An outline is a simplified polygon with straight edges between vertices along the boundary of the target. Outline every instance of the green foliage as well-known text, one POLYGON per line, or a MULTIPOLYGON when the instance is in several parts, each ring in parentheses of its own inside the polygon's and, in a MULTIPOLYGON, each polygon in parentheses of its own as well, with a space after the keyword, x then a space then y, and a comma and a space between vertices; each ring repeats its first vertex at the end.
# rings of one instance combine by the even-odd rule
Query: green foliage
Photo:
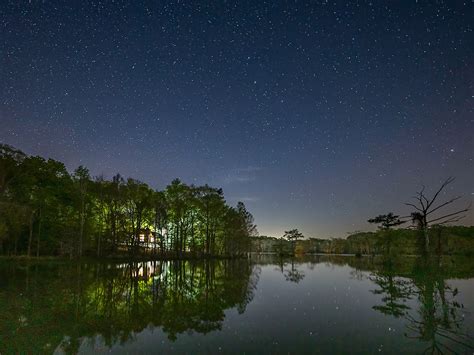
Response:
MULTIPOLYGON (((303 234, 298 231, 300 230, 296 229, 291 229, 293 230, 285 231, 285 232, 282 238, 287 240, 291 242, 292 248, 292 254, 295 254, 296 250, 296 242, 299 240, 304 238, 303 234)), ((281 251, 280 254, 282 254, 281 251)))
MULTIPOLYGON (((363 254, 381 254, 389 256, 404 255, 419 255, 425 252, 424 236, 422 231, 410 229, 398 229, 394 230, 382 230, 372 233, 359 233, 351 235, 346 239, 351 253, 355 253, 361 250, 363 254)), ((454 226, 436 226, 426 231, 432 241, 429 252, 435 255, 449 255, 474 254, 474 227, 454 226)))
MULTIPOLYGON (((398 229, 390 230, 382 229, 375 232, 358 232, 350 235, 346 238, 323 239, 309 238, 295 242, 295 249, 298 254, 316 254, 321 253, 330 254, 382 255, 386 257, 394 257, 400 255, 421 255, 424 251, 424 237, 422 231, 411 229, 398 229)), ((469 227, 463 226, 436 226, 427 230, 432 241, 430 245, 430 253, 434 255, 474 255, 474 226, 469 227)), ((267 253, 271 252, 283 254, 289 254, 292 249, 292 242, 282 239, 267 237, 252 238, 252 252, 267 253)))
POLYGON ((187 185, 176 179, 162 191, 156 191, 143 182, 130 178, 125 180, 119 173, 110 180, 100 177, 92 179, 87 168, 80 166, 70 175, 63 163, 50 159, 46 160, 40 157, 27 155, 9 146, 0 145, 0 253, 11 255, 66 255, 74 257, 86 254, 100 256, 123 254, 133 256, 148 254, 180 257, 186 254, 199 255, 217 255, 236 256, 248 251, 251 236, 258 234, 252 216, 240 201, 235 208, 227 206, 222 190, 207 186, 187 185))
POLYGON ((181 333, 194 332, 205 334, 222 328, 227 309, 236 309, 241 313, 245 311, 247 305, 252 299, 257 277, 250 262, 246 259, 206 260, 196 261, 157 261, 138 263, 67 263, 61 262, 18 265, 12 262, 1 267, 0 278, 3 282, 0 292, 0 313, 2 317, 0 324, 0 354, 29 353, 50 353, 56 351, 63 353, 77 353, 84 337, 93 337, 100 334, 106 346, 126 342, 135 334, 151 326, 160 327, 170 340, 176 340, 181 333))

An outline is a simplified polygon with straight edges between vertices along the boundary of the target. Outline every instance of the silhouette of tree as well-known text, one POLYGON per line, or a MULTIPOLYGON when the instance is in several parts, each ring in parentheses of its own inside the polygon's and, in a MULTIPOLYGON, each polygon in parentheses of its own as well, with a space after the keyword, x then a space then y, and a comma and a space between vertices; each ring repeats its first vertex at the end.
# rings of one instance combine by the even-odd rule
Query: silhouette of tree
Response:
POLYGON ((425 189, 424 185, 421 190, 412 198, 416 199, 415 203, 406 203, 404 204, 414 208, 417 210, 411 213, 411 219, 414 225, 419 229, 423 231, 425 252, 428 253, 430 242, 428 231, 429 227, 433 225, 440 225, 459 221, 460 220, 465 217, 465 213, 469 210, 470 206, 449 213, 436 216, 432 213, 439 212, 461 198, 461 196, 457 196, 439 204, 435 204, 443 191, 447 186, 455 181, 455 177, 448 177, 441 185, 431 198, 428 198, 424 191, 425 189))
POLYGON ((387 230, 393 227, 406 223, 406 221, 404 221, 400 220, 400 216, 396 215, 394 215, 391 211, 390 213, 383 215, 379 215, 373 218, 368 220, 369 223, 374 224, 379 224, 378 228, 382 230, 387 230))
POLYGON ((291 229, 293 230, 285 231, 283 237, 283 238, 291 242, 293 254, 294 254, 295 251, 296 241, 304 238, 304 234, 300 233, 298 229, 291 229))

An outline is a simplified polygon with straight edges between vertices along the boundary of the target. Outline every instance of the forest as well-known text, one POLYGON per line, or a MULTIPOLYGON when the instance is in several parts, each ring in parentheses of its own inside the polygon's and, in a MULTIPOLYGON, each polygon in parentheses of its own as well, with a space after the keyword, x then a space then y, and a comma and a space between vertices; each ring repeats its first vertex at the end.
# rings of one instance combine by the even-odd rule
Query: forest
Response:
POLYGON ((87 167, 80 166, 71 173, 62 162, 37 156, 30 156, 11 146, 0 144, 0 254, 11 256, 23 255, 28 257, 51 256, 63 256, 73 258, 84 256, 119 256, 134 257, 145 256, 173 258, 214 256, 231 257, 241 256, 250 249, 250 237, 258 234, 253 217, 241 201, 234 207, 226 204, 222 188, 188 185, 175 178, 163 191, 155 190, 145 183, 132 178, 125 178, 118 174, 108 180, 104 176, 92 177, 87 167))
MULTIPOLYGON (((420 255, 424 253, 424 232, 417 229, 399 228, 400 229, 380 230, 369 232, 358 232, 352 233, 345 238, 324 239, 320 238, 308 238, 299 240, 293 245, 289 239, 263 236, 252 238, 252 251, 256 253, 275 253, 283 255, 338 254, 373 255, 381 255, 392 258, 404 255, 420 255)), ((429 255, 461 255, 470 256, 474 255, 474 226, 438 226, 429 230, 431 241, 429 249, 429 255)))

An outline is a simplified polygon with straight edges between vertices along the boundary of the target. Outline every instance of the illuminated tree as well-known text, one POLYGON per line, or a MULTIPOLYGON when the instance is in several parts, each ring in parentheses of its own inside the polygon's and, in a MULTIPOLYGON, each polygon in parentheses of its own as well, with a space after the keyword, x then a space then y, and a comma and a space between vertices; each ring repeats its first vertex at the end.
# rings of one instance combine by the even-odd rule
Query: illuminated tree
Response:
POLYGON ((89 170, 83 166, 79 166, 74 172, 73 177, 76 188, 78 194, 79 204, 79 241, 78 254, 80 258, 82 255, 83 249, 84 227, 86 219, 86 211, 88 203, 88 193, 90 181, 90 177, 89 170))
POLYGON ((253 217, 242 202, 235 208, 226 205, 222 189, 212 187, 188 185, 176 179, 162 191, 156 191, 144 183, 132 178, 125 179, 118 173, 109 180, 102 177, 92 179, 87 168, 80 166, 71 175, 62 163, 51 159, 46 160, 36 156, 28 156, 10 146, 0 145, 0 252, 15 254, 20 250, 29 256, 40 253, 66 255, 79 258, 85 253, 94 254, 98 256, 119 253, 127 248, 131 256, 136 256, 139 251, 156 253, 158 239, 161 253, 171 253, 179 257, 187 253, 211 255, 241 255, 250 248, 249 237, 257 234, 253 217), (140 239, 142 234, 146 234, 146 240, 143 244, 140 239), (150 245, 150 236, 154 236, 154 242, 150 245))

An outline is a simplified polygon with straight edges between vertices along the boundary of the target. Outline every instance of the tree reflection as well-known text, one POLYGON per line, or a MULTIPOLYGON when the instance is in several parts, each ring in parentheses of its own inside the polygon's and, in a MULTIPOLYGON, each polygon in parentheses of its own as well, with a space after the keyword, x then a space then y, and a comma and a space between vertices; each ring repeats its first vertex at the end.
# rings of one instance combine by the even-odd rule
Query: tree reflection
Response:
POLYGON ((450 286, 447 282, 448 275, 444 269, 440 258, 421 257, 416 261, 412 270, 402 277, 398 276, 393 266, 385 266, 373 274, 370 279, 379 286, 373 293, 382 295, 382 305, 375 305, 374 309, 387 315, 405 318, 407 322, 405 335, 410 338, 417 339, 427 344, 424 353, 456 353, 455 349, 461 348, 466 351, 474 349, 473 337, 463 331, 463 304, 456 300, 459 290, 450 286), (416 305, 411 307, 406 304, 409 299, 417 299, 416 305))
POLYGON ((382 295, 382 305, 376 305, 372 308, 384 314, 393 316, 398 318, 399 317, 404 316, 409 308, 406 304, 407 300, 411 299, 413 294, 413 289, 410 281, 397 277, 392 267, 387 270, 384 270, 369 277, 373 282, 379 286, 379 289, 373 290, 371 292, 377 295, 382 295))
POLYGON ((287 263, 283 258, 279 258, 279 270, 284 276, 286 281, 297 283, 304 279, 305 275, 303 271, 299 270, 296 263, 294 258, 291 258, 289 263, 287 263), (289 267, 287 267, 287 264, 289 264, 289 267))
POLYGON ((201 261, 165 261, 119 264, 78 264, 72 267, 63 265, 34 267, 28 266, 24 269, 13 269, 0 276, 5 285, 0 293, 0 312, 2 316, 0 334, 5 336, 0 342, 0 353, 27 353, 50 352, 57 348, 68 353, 76 353, 84 337, 95 339, 99 335, 102 343, 109 348, 114 344, 130 341, 134 335, 147 327, 160 327, 170 340, 176 340, 180 333, 189 332, 206 333, 221 329, 226 309, 236 308, 241 314, 252 299, 258 277, 251 264, 246 260, 205 260, 201 261))

